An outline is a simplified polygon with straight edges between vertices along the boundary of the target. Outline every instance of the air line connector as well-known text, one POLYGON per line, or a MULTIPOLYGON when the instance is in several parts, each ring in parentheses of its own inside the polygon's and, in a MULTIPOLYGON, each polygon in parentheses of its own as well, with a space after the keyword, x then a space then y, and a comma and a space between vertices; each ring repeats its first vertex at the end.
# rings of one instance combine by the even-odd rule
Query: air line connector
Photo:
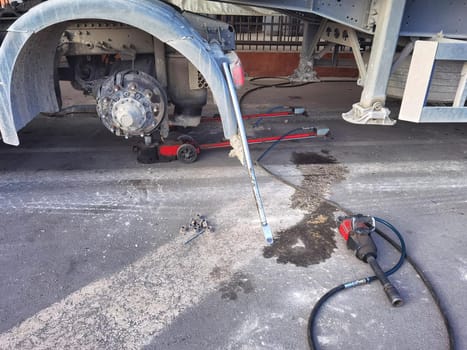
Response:
POLYGON ((347 243, 347 247, 355 252, 357 258, 369 264, 375 273, 375 277, 379 280, 391 304, 396 307, 401 306, 403 301, 398 291, 388 278, 376 260, 377 256, 377 248, 370 234, 375 231, 375 221, 374 217, 366 216, 360 214, 354 216, 342 218, 339 227, 339 231, 347 243))

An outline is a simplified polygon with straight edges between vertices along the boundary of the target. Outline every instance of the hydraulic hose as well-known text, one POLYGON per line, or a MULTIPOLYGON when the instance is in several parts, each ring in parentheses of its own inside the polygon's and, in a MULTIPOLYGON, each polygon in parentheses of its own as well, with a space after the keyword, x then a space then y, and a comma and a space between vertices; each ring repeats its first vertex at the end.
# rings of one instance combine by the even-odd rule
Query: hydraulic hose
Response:
POLYGON ((299 127, 301 128, 296 128, 287 132, 279 137, 279 139, 274 142, 257 158, 256 163, 262 162, 260 161, 274 148, 284 139, 288 136, 296 132, 305 130, 308 128, 304 127, 299 127))

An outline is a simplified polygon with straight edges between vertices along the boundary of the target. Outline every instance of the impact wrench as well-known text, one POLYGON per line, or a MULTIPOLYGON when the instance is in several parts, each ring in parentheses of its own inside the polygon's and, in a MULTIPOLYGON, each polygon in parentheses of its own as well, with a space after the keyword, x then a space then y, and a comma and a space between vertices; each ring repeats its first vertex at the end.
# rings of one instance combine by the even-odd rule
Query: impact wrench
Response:
POLYGON ((341 218, 340 220, 339 231, 347 243, 347 247, 355 252, 357 258, 369 264, 373 270, 377 279, 380 281, 387 296, 391 304, 396 307, 402 305, 403 301, 397 289, 390 281, 376 260, 377 256, 377 248, 370 234, 375 231, 375 221, 374 217, 368 216, 364 216, 360 214, 354 216, 341 218))

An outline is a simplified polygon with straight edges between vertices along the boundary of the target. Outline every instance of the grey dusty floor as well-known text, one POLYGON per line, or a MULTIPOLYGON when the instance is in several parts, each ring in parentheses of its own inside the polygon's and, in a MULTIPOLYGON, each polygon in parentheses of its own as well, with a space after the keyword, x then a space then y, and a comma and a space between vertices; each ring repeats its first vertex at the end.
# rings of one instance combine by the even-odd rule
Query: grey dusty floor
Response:
MULTIPOLYGON (((307 349, 307 317, 318 298, 335 285, 370 274, 369 267, 355 259, 335 230, 337 211, 319 201, 319 197, 331 198, 350 210, 389 219, 404 234, 410 255, 419 263, 435 285, 452 320, 459 349, 467 349, 467 240, 465 230, 467 226, 467 125, 416 125, 400 122, 394 127, 353 126, 339 118, 359 97, 360 90, 352 83, 330 83, 291 89, 273 88, 256 92, 243 100, 246 112, 264 111, 279 105, 304 106, 309 116, 260 122, 255 128, 248 122, 249 134, 283 133, 299 126, 327 126, 333 132, 329 138, 279 144, 263 161, 274 172, 307 190, 299 193, 258 169, 258 176, 269 220, 278 242, 271 248, 265 248, 245 168, 225 150, 203 152, 196 164, 186 165, 176 162, 147 165, 137 164, 131 142, 112 136, 93 115, 72 115, 62 118, 39 117, 21 132, 21 148, 0 145, 0 349, 307 349), (184 246, 187 236, 178 232, 197 212, 206 216, 215 230, 184 246)), ((447 349, 445 328, 431 298, 412 268, 406 264, 392 279, 406 301, 402 308, 391 308, 378 283, 347 291, 329 301, 321 312, 316 330, 322 349, 447 349)), ((210 124, 189 132, 199 139, 220 137, 218 125, 210 124)), ((378 239, 381 263, 388 267, 397 260, 397 253, 378 239)), ((254 145, 251 152, 257 158, 266 148, 254 145)))

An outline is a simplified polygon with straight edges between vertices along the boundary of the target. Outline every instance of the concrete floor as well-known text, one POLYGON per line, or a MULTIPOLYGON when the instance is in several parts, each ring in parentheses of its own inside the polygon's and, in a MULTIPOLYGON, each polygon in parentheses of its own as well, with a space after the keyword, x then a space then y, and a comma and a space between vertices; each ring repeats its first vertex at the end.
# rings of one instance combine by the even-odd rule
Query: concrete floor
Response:
MULTIPOLYGON (((197 163, 186 165, 175 162, 150 165, 138 164, 131 150, 132 142, 114 137, 91 115, 77 115, 61 118, 40 117, 20 133, 22 144, 18 149, 0 144, 0 207, 2 211, 0 245, 0 349, 307 349, 307 318, 314 304, 326 291, 341 283, 370 274, 369 267, 354 258, 334 229, 336 212, 315 198, 327 196, 350 210, 385 218, 401 230, 408 244, 408 251, 434 283, 452 320, 458 349, 467 349, 467 293, 467 240, 464 232, 467 222, 467 156, 466 125, 416 125, 400 122, 394 127, 355 126, 345 123, 340 117, 359 97, 360 90, 352 83, 311 85, 287 90, 275 88, 259 91, 244 99, 246 111, 263 111, 278 105, 306 106, 310 116, 261 122, 258 128, 248 127, 250 135, 273 131, 282 133, 299 126, 320 125, 331 128, 331 138, 282 143, 263 161, 270 169, 307 190, 308 194, 299 193, 258 169, 258 175, 270 222, 280 246, 265 248, 246 171, 223 150, 204 152, 197 163), (205 215, 216 230, 184 246, 187 237, 178 231, 197 213, 205 215)), ((322 349, 447 349, 447 338, 443 323, 428 292, 407 263, 392 279, 406 301, 402 308, 391 308, 378 283, 343 292, 323 307, 316 330, 322 349)), ((389 266, 397 260, 397 253, 378 239, 382 266, 389 266)), ((199 138, 219 136, 219 126, 209 125, 191 133, 199 138)), ((257 158, 266 146, 253 146, 252 151, 257 158)))

